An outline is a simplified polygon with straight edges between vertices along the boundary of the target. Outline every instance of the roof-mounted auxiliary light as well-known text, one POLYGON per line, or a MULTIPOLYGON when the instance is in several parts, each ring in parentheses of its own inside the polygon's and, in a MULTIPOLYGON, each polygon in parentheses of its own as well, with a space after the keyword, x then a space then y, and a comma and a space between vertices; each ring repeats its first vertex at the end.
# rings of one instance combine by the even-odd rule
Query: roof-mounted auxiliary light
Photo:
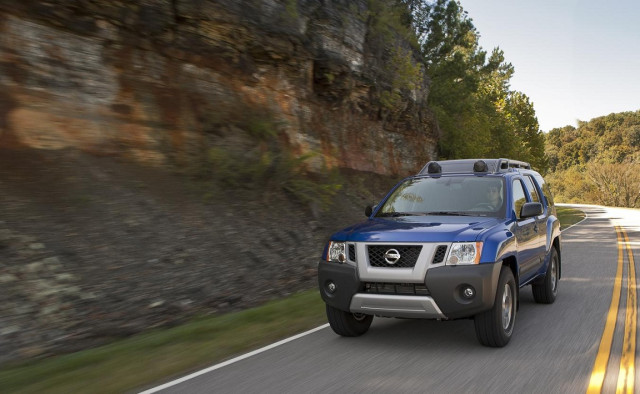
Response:
POLYGON ((483 160, 479 160, 475 162, 473 166, 473 171, 476 172, 487 172, 489 171, 487 163, 483 160))
POLYGON ((440 165, 436 162, 429 162, 427 170, 428 174, 440 174, 442 173, 442 169, 440 165))

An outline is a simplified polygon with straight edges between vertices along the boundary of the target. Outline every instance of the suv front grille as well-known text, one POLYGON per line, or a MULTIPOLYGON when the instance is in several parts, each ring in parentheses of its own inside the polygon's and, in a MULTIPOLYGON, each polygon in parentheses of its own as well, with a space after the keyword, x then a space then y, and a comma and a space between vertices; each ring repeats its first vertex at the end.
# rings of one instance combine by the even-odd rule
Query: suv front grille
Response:
POLYGON ((354 244, 348 244, 348 259, 355 262, 356 260, 356 249, 354 244))
POLYGON ((393 283, 371 282, 365 282, 364 293, 377 294, 406 295, 429 295, 430 293, 424 284, 404 283, 393 283))
POLYGON ((368 245, 369 262, 372 267, 401 268, 411 268, 415 266, 418 257, 422 249, 422 246, 390 245, 368 245), (392 249, 398 252, 400 258, 392 264, 387 262, 385 259, 385 254, 392 249))
POLYGON ((432 264, 438 264, 443 262, 445 258, 447 249, 447 245, 441 245, 437 247, 433 260, 432 264))

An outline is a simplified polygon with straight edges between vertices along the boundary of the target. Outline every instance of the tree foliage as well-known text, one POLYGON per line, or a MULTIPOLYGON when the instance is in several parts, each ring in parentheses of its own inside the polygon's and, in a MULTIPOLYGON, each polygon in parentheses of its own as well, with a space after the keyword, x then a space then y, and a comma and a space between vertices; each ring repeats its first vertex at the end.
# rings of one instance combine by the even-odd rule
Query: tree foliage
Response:
POLYGON ((510 80, 514 72, 513 66, 506 61, 502 50, 495 48, 489 54, 479 46, 479 34, 468 14, 456 0, 402 0, 409 12, 409 20, 418 38, 427 73, 431 80, 429 103, 435 114, 442 136, 439 147, 442 158, 450 159, 468 157, 507 157, 528 161, 538 170, 546 172, 547 164, 544 154, 544 137, 539 127, 533 104, 524 93, 510 90, 510 80))
POLYGON ((637 207, 640 200, 640 164, 631 162, 627 163, 600 163, 592 162, 587 165, 587 177, 595 186, 598 192, 595 196, 597 203, 610 206, 637 207))
POLYGON ((609 114, 586 122, 580 121, 577 128, 568 126, 551 130, 547 135, 545 141, 545 148, 551 172, 548 179, 553 186, 559 200, 570 202, 581 202, 630 207, 640 207, 640 111, 609 114))
POLYGON ((577 128, 570 126, 551 130, 546 136, 541 132, 532 102, 524 93, 511 90, 510 81, 514 73, 514 67, 506 61, 504 52, 496 47, 489 53, 479 46, 479 34, 470 17, 457 0, 368 0, 373 16, 371 25, 388 34, 399 34, 411 43, 411 48, 387 50, 394 78, 389 84, 388 92, 380 95, 390 108, 396 106, 398 99, 396 92, 413 89, 422 82, 422 70, 413 61, 418 55, 429 79, 430 89, 428 103, 435 115, 441 134, 439 149, 441 158, 448 159, 471 157, 507 157, 530 162, 536 169, 544 173, 551 171, 548 177, 560 201, 573 202, 586 202, 635 207, 640 205, 640 111, 614 114, 579 123, 577 128))

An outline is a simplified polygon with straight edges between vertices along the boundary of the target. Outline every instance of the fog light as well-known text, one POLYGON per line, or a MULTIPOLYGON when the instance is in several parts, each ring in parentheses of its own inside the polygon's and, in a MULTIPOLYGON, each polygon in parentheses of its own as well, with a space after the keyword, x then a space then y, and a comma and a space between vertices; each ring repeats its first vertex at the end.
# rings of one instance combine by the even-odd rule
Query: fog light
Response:
POLYGON ((336 289, 336 285, 332 282, 329 282, 327 285, 327 289, 329 293, 333 294, 334 293, 336 289))
POLYGON ((475 292, 474 288, 470 286, 467 286, 463 288, 462 294, 463 298, 468 299, 470 299, 474 297, 475 296, 475 292))

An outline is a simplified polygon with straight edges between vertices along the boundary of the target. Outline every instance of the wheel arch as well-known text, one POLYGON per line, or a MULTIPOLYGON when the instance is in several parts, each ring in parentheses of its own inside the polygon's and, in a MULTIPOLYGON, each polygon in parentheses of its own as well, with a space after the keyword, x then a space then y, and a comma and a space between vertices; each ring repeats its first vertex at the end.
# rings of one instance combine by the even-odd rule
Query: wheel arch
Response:
POLYGON ((560 241, 559 237, 555 237, 552 243, 552 247, 555 248, 556 252, 558 256, 558 281, 562 276, 562 260, 560 248, 560 241))
POLYGON ((511 270, 515 280, 516 286, 516 292, 517 296, 516 305, 516 310, 519 310, 520 300, 519 292, 520 290, 520 285, 517 260, 515 256, 511 255, 512 256, 505 257, 502 261, 502 265, 507 267, 511 270))

